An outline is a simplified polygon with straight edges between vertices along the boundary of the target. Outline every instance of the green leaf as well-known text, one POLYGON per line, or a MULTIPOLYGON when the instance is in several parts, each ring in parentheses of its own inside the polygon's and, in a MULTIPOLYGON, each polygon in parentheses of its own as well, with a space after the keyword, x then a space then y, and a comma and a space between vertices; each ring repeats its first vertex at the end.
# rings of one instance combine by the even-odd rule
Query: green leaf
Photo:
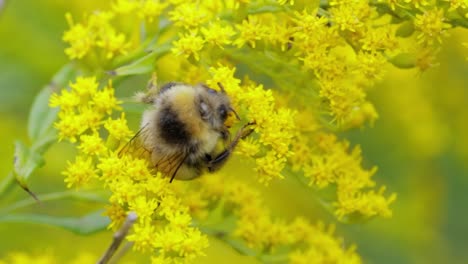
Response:
POLYGON ((36 97, 33 103, 29 117, 28 126, 28 134, 29 138, 33 141, 37 140, 51 128, 53 123, 57 117, 58 109, 53 109, 48 106, 49 98, 53 91, 49 86, 45 86, 36 97))
POLYGON ((36 152, 30 150, 25 144, 20 141, 15 142, 14 167, 14 172, 17 179, 21 186, 26 186, 26 181, 33 172, 38 168, 44 165, 44 160, 41 155, 36 152))
POLYGON ((151 53, 127 65, 118 68, 114 70, 109 72, 109 74, 114 75, 120 76, 127 75, 133 75, 142 74, 150 72, 154 69, 154 63, 156 58, 158 54, 155 52, 151 52, 151 53))
POLYGON ((401 53, 397 55, 389 60, 390 63, 399 68, 404 69, 414 68, 416 65, 416 58, 413 54, 407 53, 401 53))
POLYGON ((34 152, 40 155, 42 155, 50 146, 52 144, 57 141, 57 133, 55 129, 49 129, 48 131, 35 141, 33 143, 31 147, 31 152, 34 152))
POLYGON ((78 234, 84 235, 91 234, 96 232, 101 231, 106 229, 110 222, 109 218, 102 215, 103 210, 99 210, 88 214, 81 217, 62 217, 38 214, 16 214, 4 215, 0 216, 0 222, 30 223, 37 224, 43 224, 60 227, 78 234))
POLYGON ((72 64, 67 64, 54 76, 50 84, 43 88, 36 97, 32 105, 29 117, 28 124, 28 134, 29 138, 33 141, 40 140, 42 136, 49 134, 53 124, 57 117, 58 109, 53 109, 48 106, 50 95, 57 89, 56 87, 60 88, 66 85, 67 81, 71 79, 76 72, 72 64))
POLYGON ((409 37, 413 34, 415 29, 414 26, 413 21, 404 21, 406 22, 401 23, 397 30, 396 31, 395 35, 398 37, 402 37, 404 38, 409 37))
POLYGON ((153 71, 155 62, 158 58, 170 51, 171 47, 171 42, 169 42, 164 44, 155 46, 150 53, 131 63, 127 65, 122 66, 114 70, 108 72, 108 74, 117 76, 134 75, 147 73, 153 71))

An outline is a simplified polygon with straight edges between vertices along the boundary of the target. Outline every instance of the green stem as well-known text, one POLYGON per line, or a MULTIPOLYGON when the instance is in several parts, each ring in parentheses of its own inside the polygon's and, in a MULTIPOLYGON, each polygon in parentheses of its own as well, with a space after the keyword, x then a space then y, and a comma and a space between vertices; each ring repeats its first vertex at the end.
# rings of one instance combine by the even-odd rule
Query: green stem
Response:
POLYGON ((9 172, 9 173, 0 183, 0 197, 4 195, 7 191, 8 190, 12 187, 15 180, 15 178, 13 172, 9 172))
POLYGON ((264 254, 253 249, 248 247, 244 242, 238 239, 235 239, 230 236, 227 231, 219 228, 215 228, 204 226, 198 226, 203 233, 210 235, 232 247, 235 250, 242 255, 247 256, 255 257, 256 258, 263 263, 287 263, 288 259, 288 254, 279 254, 275 255, 271 254, 264 254))
MULTIPOLYGON (((67 198, 71 198, 79 200, 89 201, 93 202, 104 203, 108 201, 95 193, 87 192, 79 192, 72 190, 69 191, 57 192, 48 194, 38 195, 38 199, 42 202, 61 199, 67 198)), ((18 201, 6 207, 0 209, 0 213, 6 213, 25 207, 36 204, 38 202, 29 198, 22 200, 18 201)))

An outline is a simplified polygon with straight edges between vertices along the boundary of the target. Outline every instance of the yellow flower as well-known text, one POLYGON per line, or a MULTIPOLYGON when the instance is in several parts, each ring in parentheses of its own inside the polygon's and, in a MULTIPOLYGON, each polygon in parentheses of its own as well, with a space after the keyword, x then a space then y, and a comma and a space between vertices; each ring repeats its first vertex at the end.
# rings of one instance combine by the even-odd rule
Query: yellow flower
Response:
POLYGON ((98 166, 97 167, 100 171, 101 175, 101 179, 104 180, 105 183, 110 182, 122 175, 124 171, 125 167, 125 165, 121 158, 116 155, 118 154, 112 153, 111 154, 103 157, 100 157, 98 166))
POLYGON ((61 110, 65 112, 72 112, 74 108, 75 107, 76 107, 80 104, 80 100, 79 96, 75 93, 74 92, 63 89, 60 94, 56 93, 52 94, 50 99, 49 106, 52 107, 60 107, 61 110))
POLYGON ((103 213, 106 215, 110 218, 111 222, 108 227, 108 229, 117 230, 118 230, 125 221, 127 217, 127 210, 120 205, 115 203, 113 203, 108 206, 106 206, 106 211, 103 213))
POLYGON ((367 31, 363 38, 358 41, 362 44, 362 49, 369 51, 380 51, 384 50, 393 51, 397 49, 399 44, 395 36, 394 30, 390 26, 386 26, 378 27, 373 26, 373 28, 368 30, 367 31))
POLYGON ((78 114, 68 113, 70 112, 59 112, 58 116, 60 120, 54 123, 54 127, 58 130, 58 136, 60 141, 64 139, 68 139, 72 142, 76 142, 76 137, 83 133, 88 127, 88 124, 82 115, 78 114))
POLYGON ((90 129, 95 131, 100 127, 103 116, 104 118, 104 113, 100 113, 102 112, 96 110, 92 105, 88 103, 88 105, 83 107, 78 107, 79 114, 85 124, 85 129, 90 129))
POLYGON ((114 90, 112 87, 112 83, 110 80, 107 86, 105 88, 98 91, 93 94, 92 101, 93 106, 96 110, 97 111, 104 113, 111 114, 113 110, 121 110, 120 106, 118 105, 122 103, 123 102, 117 100, 114 95, 114 90))
POLYGON ((384 74, 384 66, 387 62, 386 58, 380 53, 370 53, 358 52, 356 59, 356 67, 354 71, 355 75, 359 78, 362 79, 363 85, 367 85, 369 86, 373 85, 375 81, 383 79, 384 74))
POLYGON ((86 100, 91 96, 95 96, 93 95, 97 92, 98 84, 95 77, 84 77, 81 76, 77 77, 75 82, 69 84, 72 89, 72 91, 76 93, 82 100, 86 100))
POLYGON ((365 20, 368 10, 364 10, 369 8, 368 4, 363 1, 352 1, 346 4, 342 3, 338 4, 337 6, 330 9, 331 17, 332 21, 340 28, 340 30, 344 31, 348 30, 352 32, 360 32, 363 28, 364 30, 365 20))
POLYGON ((151 0, 146 1, 141 1, 140 7, 136 9, 138 10, 138 16, 143 19, 144 19, 150 23, 152 23, 156 17, 157 18, 158 18, 167 6, 167 3, 163 3, 158 0, 151 0))
POLYGON ((152 219, 151 218, 158 206, 158 202, 153 198, 147 198, 144 196, 140 196, 133 200, 130 200, 128 204, 129 205, 129 209, 130 211, 134 211, 137 215, 138 216, 138 220, 140 223, 144 223, 146 225, 150 223, 152 219))
POLYGON ((127 54, 130 44, 126 42, 126 38, 124 34, 115 32, 115 30, 111 28, 107 28, 107 30, 101 32, 102 34, 96 42, 96 46, 101 48, 106 51, 106 59, 112 59, 116 55, 123 55, 127 54))
POLYGON ((195 60, 199 60, 200 58, 199 53, 202 49, 204 45, 204 40, 193 32, 189 34, 180 35, 180 36, 179 40, 175 41, 173 44, 172 52, 177 55, 181 55, 182 53, 187 59, 191 56, 193 56, 195 60))
POLYGON ((420 33, 417 36, 418 41, 421 43, 431 45, 436 41, 440 43, 442 42, 442 37, 447 35, 446 30, 451 26, 445 22, 444 11, 443 9, 431 9, 433 10, 425 11, 422 15, 417 15, 414 21, 415 27, 420 33))
POLYGON ((201 32, 204 36, 205 42, 213 44, 223 49, 223 46, 231 43, 231 37, 235 35, 235 33, 231 26, 227 25, 223 27, 220 23, 214 22, 216 23, 211 23, 209 27, 207 28, 205 27, 201 28, 201 32))
POLYGON ((248 157, 253 157, 260 152, 260 146, 257 140, 254 139, 250 137, 246 139, 241 141, 235 150, 235 152, 248 157))
POLYGON ((194 259, 199 256, 205 256, 204 250, 209 246, 208 238, 197 229, 189 228, 185 238, 182 242, 178 251, 179 251, 180 256, 184 257, 186 260, 190 261, 194 259))
POLYGON ((309 178, 309 185, 313 185, 320 188, 324 188, 331 184, 335 184, 337 189, 337 202, 333 203, 337 217, 341 219, 348 215, 355 213, 359 213, 365 217, 371 217, 376 215, 387 217, 391 216, 391 211, 388 206, 397 199, 395 194, 391 194, 388 198, 384 196, 385 187, 381 187, 378 193, 373 190, 364 191, 375 186, 375 182, 371 178, 376 172, 378 168, 374 167, 369 170, 363 169, 361 165, 361 150, 357 146, 348 153, 349 143, 345 141, 341 142, 337 141, 336 135, 320 133, 316 135, 315 142, 315 150, 313 153, 305 154, 311 157, 309 161, 303 160, 304 177, 309 178))
POLYGON ((170 20, 174 22, 174 25, 186 28, 186 29, 195 28, 204 23, 210 19, 210 15, 208 11, 204 7, 198 3, 193 2, 188 2, 177 5, 172 11, 168 13, 170 20))
POLYGON ((258 179, 261 183, 266 184, 274 178, 278 178, 282 179, 285 177, 281 173, 285 165, 286 158, 278 158, 275 152, 271 151, 264 156, 256 159, 256 169, 255 169, 258 174, 258 179))
POLYGON ((84 57, 88 53, 92 46, 94 42, 94 37, 84 25, 78 24, 75 25, 72 19, 71 14, 67 13, 66 18, 70 26, 70 30, 66 31, 63 36, 63 41, 68 42, 71 46, 65 49, 65 53, 69 56, 70 59, 80 59, 84 57))
POLYGON ((105 120, 104 126, 109 133, 112 137, 118 140, 126 140, 131 136, 134 134, 128 127, 124 112, 122 112, 120 118, 118 119, 113 119, 109 118, 106 122, 105 120))
POLYGON ((97 133, 94 133, 90 135, 81 135, 80 138, 80 144, 78 147, 84 154, 92 156, 92 155, 96 155, 98 156, 104 154, 106 151, 106 147, 105 147, 101 138, 97 133))
POLYGON ((129 158, 127 155, 126 166, 126 174, 134 180, 137 181, 145 180, 152 176, 148 169, 149 165, 147 160, 136 158, 129 158))
POLYGON ((124 174, 118 177, 114 178, 110 181, 106 182, 106 185, 112 193, 111 197, 108 199, 112 203, 117 203, 121 205, 126 205, 130 201, 140 196, 144 195, 144 189, 141 188, 142 186, 134 183, 132 179, 131 179, 124 174))
POLYGON ((67 184, 68 189, 73 186, 77 187, 81 187, 85 185, 92 179, 97 177, 96 170, 92 161, 92 157, 77 156, 74 163, 67 161, 67 169, 62 174, 66 176, 65 181, 67 184))
POLYGON ((253 48, 257 47, 256 46, 256 41, 260 40, 264 37, 266 33, 265 31, 265 27, 262 25, 257 16, 248 16, 248 18, 242 21, 242 24, 236 25, 239 35, 233 43, 239 48, 243 46, 247 43, 253 48))
POLYGON ((154 245, 153 245, 156 239, 157 233, 155 229, 155 226, 152 225, 142 224, 142 222, 138 222, 133 225, 132 231, 133 229, 133 233, 127 236, 127 240, 133 242, 134 242, 133 249, 137 251, 143 252, 147 252, 153 250, 154 245))

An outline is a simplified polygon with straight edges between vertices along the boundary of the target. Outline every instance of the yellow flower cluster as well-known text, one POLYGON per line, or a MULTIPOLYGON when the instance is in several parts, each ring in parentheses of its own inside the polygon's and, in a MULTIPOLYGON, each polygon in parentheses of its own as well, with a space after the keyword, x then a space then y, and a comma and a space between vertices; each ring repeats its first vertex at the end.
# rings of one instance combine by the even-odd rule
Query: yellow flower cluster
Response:
POLYGON ((154 253, 153 261, 157 263, 161 260, 178 262, 183 261, 189 261, 198 256, 203 255, 203 251, 208 245, 208 240, 198 229, 191 227, 191 217, 188 210, 174 194, 168 180, 158 173, 151 171, 146 159, 137 158, 125 153, 119 155, 117 151, 120 142, 127 142, 132 134, 126 123, 124 113, 117 119, 112 119, 111 114, 116 110, 120 110, 119 102, 114 96, 114 91, 111 82, 101 90, 94 77, 78 77, 75 83, 70 83, 71 89, 63 89, 60 94, 54 94, 50 99, 50 106, 55 107, 60 107, 59 118, 55 125, 58 130, 61 139, 65 139, 78 144, 77 148, 79 152, 74 162, 69 162, 64 173, 68 187, 76 187, 89 186, 93 178, 97 184, 111 191, 110 204, 106 213, 111 219, 110 228, 117 229, 124 221, 128 212, 132 211, 136 213, 138 217, 131 234, 126 239, 133 241, 135 250, 154 253), (103 141, 102 135, 107 135, 103 141))
MULTIPOLYGON (((383 66, 387 61, 380 51, 395 48, 395 39, 390 36, 388 27, 378 27, 365 21, 371 21, 371 16, 376 14, 365 1, 352 1, 352 5, 342 5, 336 0, 330 12, 330 19, 323 16, 317 17, 317 11, 290 12, 285 9, 279 8, 277 13, 262 13, 248 16, 237 23, 232 28, 226 20, 200 19, 216 17, 216 12, 228 16, 234 10, 222 9, 213 5, 212 1, 201 1, 196 9, 191 8, 191 16, 184 13, 186 18, 197 15, 197 19, 182 19, 181 15, 171 18, 181 22, 180 26, 186 29, 186 33, 179 33, 180 38, 174 42, 173 52, 177 55, 182 54, 187 58, 193 57, 197 62, 202 57, 213 57, 216 53, 210 47, 218 47, 222 50, 247 47, 258 49, 266 49, 275 52, 289 52, 281 55, 297 61, 302 61, 303 65, 314 73, 321 86, 320 95, 327 104, 327 111, 334 123, 343 128, 359 126, 368 121, 372 121, 377 118, 377 114, 372 104, 366 100, 366 95, 363 89, 371 85, 383 76, 383 66), (340 36, 340 31, 351 31, 354 35, 348 36, 366 51, 355 54, 354 58, 343 57, 343 48, 348 40, 340 36), (201 31, 196 30, 197 26, 201 31)), ((175 10, 188 10, 182 6, 175 6, 175 10)))
POLYGON ((124 34, 117 32, 110 22, 115 15, 111 12, 95 12, 87 17, 86 23, 79 23, 75 24, 70 13, 66 15, 70 28, 69 30, 64 33, 63 38, 64 41, 70 44, 70 47, 66 48, 65 52, 69 57, 71 59, 81 59, 98 48, 101 52, 93 55, 96 56, 103 56, 105 60, 111 59, 115 56, 121 54, 125 54, 128 50, 130 46, 124 34))
POLYGON ((434 10, 425 11, 422 15, 417 15, 414 22, 416 29, 420 31, 417 37, 419 42, 429 45, 433 44, 433 41, 442 42, 442 37, 447 33, 446 30, 451 26, 443 21, 445 21, 444 10, 440 9, 432 9, 434 10))
MULTIPOLYGON (((92 134, 97 132, 99 128, 103 123, 103 119, 114 110, 120 110, 119 102, 114 96, 114 90, 110 81, 104 89, 98 90, 99 85, 94 77, 86 78, 82 77, 78 77, 75 83, 70 83, 70 89, 65 89, 61 90, 60 94, 56 93, 50 97, 50 107, 60 107, 59 116, 59 121, 54 124, 59 133, 59 140, 66 139, 72 142, 76 142, 77 138, 81 136, 86 130, 92 134)), ((130 130, 125 132, 129 137, 130 130)), ((90 141, 88 137, 85 141, 90 141)), ((101 148, 99 145, 94 147, 101 148)), ((88 145, 83 148, 89 148, 88 145)))
POLYGON ((222 83, 227 93, 231 98, 234 106, 241 116, 245 116, 249 122, 253 123, 252 127, 258 137, 254 139, 252 137, 247 141, 241 141, 235 152, 255 159, 256 165, 256 169, 259 181, 266 184, 271 180, 277 178, 283 178, 281 173, 285 166, 288 158, 291 154, 290 150, 290 146, 293 140, 292 134, 295 129, 294 112, 286 108, 277 108, 275 105, 276 102, 271 90, 265 90, 262 86, 251 83, 246 85, 241 85, 241 81, 234 77, 235 69, 223 66, 209 68, 212 78, 207 80, 207 84, 213 87, 217 87, 217 83, 222 83))
MULTIPOLYGON (((232 181, 227 185, 221 174, 213 177, 202 177, 197 185, 192 185, 190 189, 179 189, 180 193, 195 192, 200 193, 200 199, 194 202, 190 196, 183 200, 193 212, 202 210, 199 201, 204 200, 203 209, 212 206, 221 206, 222 213, 218 213, 227 218, 232 214, 237 219, 235 228, 232 230, 221 225, 219 230, 210 230, 217 233, 221 239, 226 239, 239 237, 246 243, 249 248, 254 248, 262 252, 257 258, 265 261, 270 256, 275 255, 279 248, 286 246, 293 248, 290 253, 282 257, 292 263, 361 263, 360 257, 356 253, 353 245, 348 248, 344 247, 342 240, 333 236, 334 229, 332 225, 327 228, 322 222, 314 225, 301 217, 297 217, 289 223, 281 219, 273 219, 261 200, 259 193, 245 183, 232 181)), ((223 222, 221 218, 216 220, 223 222)))
POLYGON ((381 187, 378 191, 373 190, 375 183, 371 178, 377 170, 376 166, 369 170, 363 169, 361 163, 361 149, 357 146, 350 150, 348 141, 338 141, 335 135, 319 132, 314 135, 312 145, 306 138, 302 137, 295 144, 293 148, 295 155, 291 160, 295 165, 293 168, 297 170, 301 169, 310 186, 315 186, 320 189, 324 188, 330 185, 336 186, 336 201, 330 202, 333 207, 334 213, 339 219, 344 220, 344 217, 358 214, 364 218, 376 216, 389 217, 393 214, 389 207, 396 199, 396 194, 392 194, 388 197, 384 196, 385 187, 381 187))
MULTIPOLYGON (((385 194, 385 187, 378 187, 372 178, 377 168, 363 169, 360 149, 331 133, 373 123, 379 116, 367 92, 384 77, 389 65, 425 70, 436 65, 435 59, 443 39, 452 27, 466 25, 467 1, 392 0, 364 1, 355 0, 303 1, 280 0, 275 1, 202 0, 195 2, 177 0, 161 1, 115 0, 110 11, 97 12, 85 17, 85 23, 74 23, 68 14, 70 29, 63 36, 69 46, 66 51, 70 58, 104 61, 115 58, 120 63, 111 66, 131 68, 131 74, 143 74, 154 70, 163 81, 202 82, 215 89, 222 84, 241 120, 228 119, 233 131, 250 122, 254 132, 238 144, 236 153, 251 159, 259 183, 268 184, 271 180, 283 178, 291 169, 322 194, 323 188, 336 189, 336 196, 325 202, 342 221, 377 216, 389 217, 392 213, 389 207, 396 198, 395 194, 385 194), (162 42, 168 47, 162 57, 142 57, 143 50, 157 50, 162 42), (138 43, 134 50, 131 43, 138 43)), ((79 154, 64 173, 68 187, 100 182, 113 193, 107 213, 112 220, 111 227, 115 229, 121 224, 129 210, 137 212, 139 219, 129 239, 135 242, 135 249, 142 251, 158 250, 160 254, 152 259, 154 263, 167 262, 173 257, 191 259, 207 246, 206 237, 190 225, 192 216, 202 219, 210 216, 214 200, 225 202, 233 209, 238 220, 237 228, 227 233, 244 241, 253 248, 269 251, 282 245, 302 244, 288 256, 291 262, 298 263, 313 259, 319 262, 360 262, 353 248, 345 251, 324 227, 311 225, 301 219, 288 223, 273 219, 259 201, 256 193, 239 182, 222 187, 218 175, 203 177, 200 182, 208 187, 178 194, 177 184, 168 185, 166 180, 154 172, 148 171, 145 159, 117 155, 114 149, 131 135, 123 113, 115 120, 109 116, 119 108, 110 83, 102 90, 93 78, 78 78, 69 88, 51 98, 51 106, 60 106, 59 120, 56 124, 60 139, 78 143, 79 154)), ((429 154, 439 151, 444 138, 441 128, 439 142, 429 137, 415 137, 414 144, 429 154)), ((394 105, 404 103, 400 94, 391 100, 394 105)), ((414 119, 407 114, 408 122, 414 119)))

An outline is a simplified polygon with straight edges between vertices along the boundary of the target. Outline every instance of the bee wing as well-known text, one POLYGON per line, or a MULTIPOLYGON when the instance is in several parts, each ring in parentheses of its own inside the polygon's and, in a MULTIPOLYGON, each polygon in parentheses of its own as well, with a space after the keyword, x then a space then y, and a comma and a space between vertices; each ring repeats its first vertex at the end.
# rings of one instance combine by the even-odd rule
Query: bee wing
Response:
POLYGON ((176 175, 178 171, 184 162, 187 157, 187 154, 183 152, 177 152, 170 155, 166 155, 162 156, 156 160, 155 164, 154 164, 156 169, 161 172, 167 177, 171 177, 170 182, 172 182, 176 175))
POLYGON ((187 156, 187 154, 183 152, 176 152, 169 154, 158 153, 154 153, 155 149, 148 149, 144 143, 150 135, 151 131, 149 131, 148 125, 145 125, 134 135, 130 141, 126 143, 119 152, 120 157, 124 155, 129 155, 135 158, 139 158, 148 160, 151 164, 151 167, 157 171, 160 171, 164 175, 171 178, 171 182, 184 162, 187 156))
POLYGON ((118 154, 119 157, 122 157, 123 155, 127 155, 131 156, 135 158, 138 158, 150 160, 152 150, 146 148, 144 144, 145 140, 149 135, 150 132, 147 124, 146 126, 141 127, 139 131, 121 148, 118 154))

